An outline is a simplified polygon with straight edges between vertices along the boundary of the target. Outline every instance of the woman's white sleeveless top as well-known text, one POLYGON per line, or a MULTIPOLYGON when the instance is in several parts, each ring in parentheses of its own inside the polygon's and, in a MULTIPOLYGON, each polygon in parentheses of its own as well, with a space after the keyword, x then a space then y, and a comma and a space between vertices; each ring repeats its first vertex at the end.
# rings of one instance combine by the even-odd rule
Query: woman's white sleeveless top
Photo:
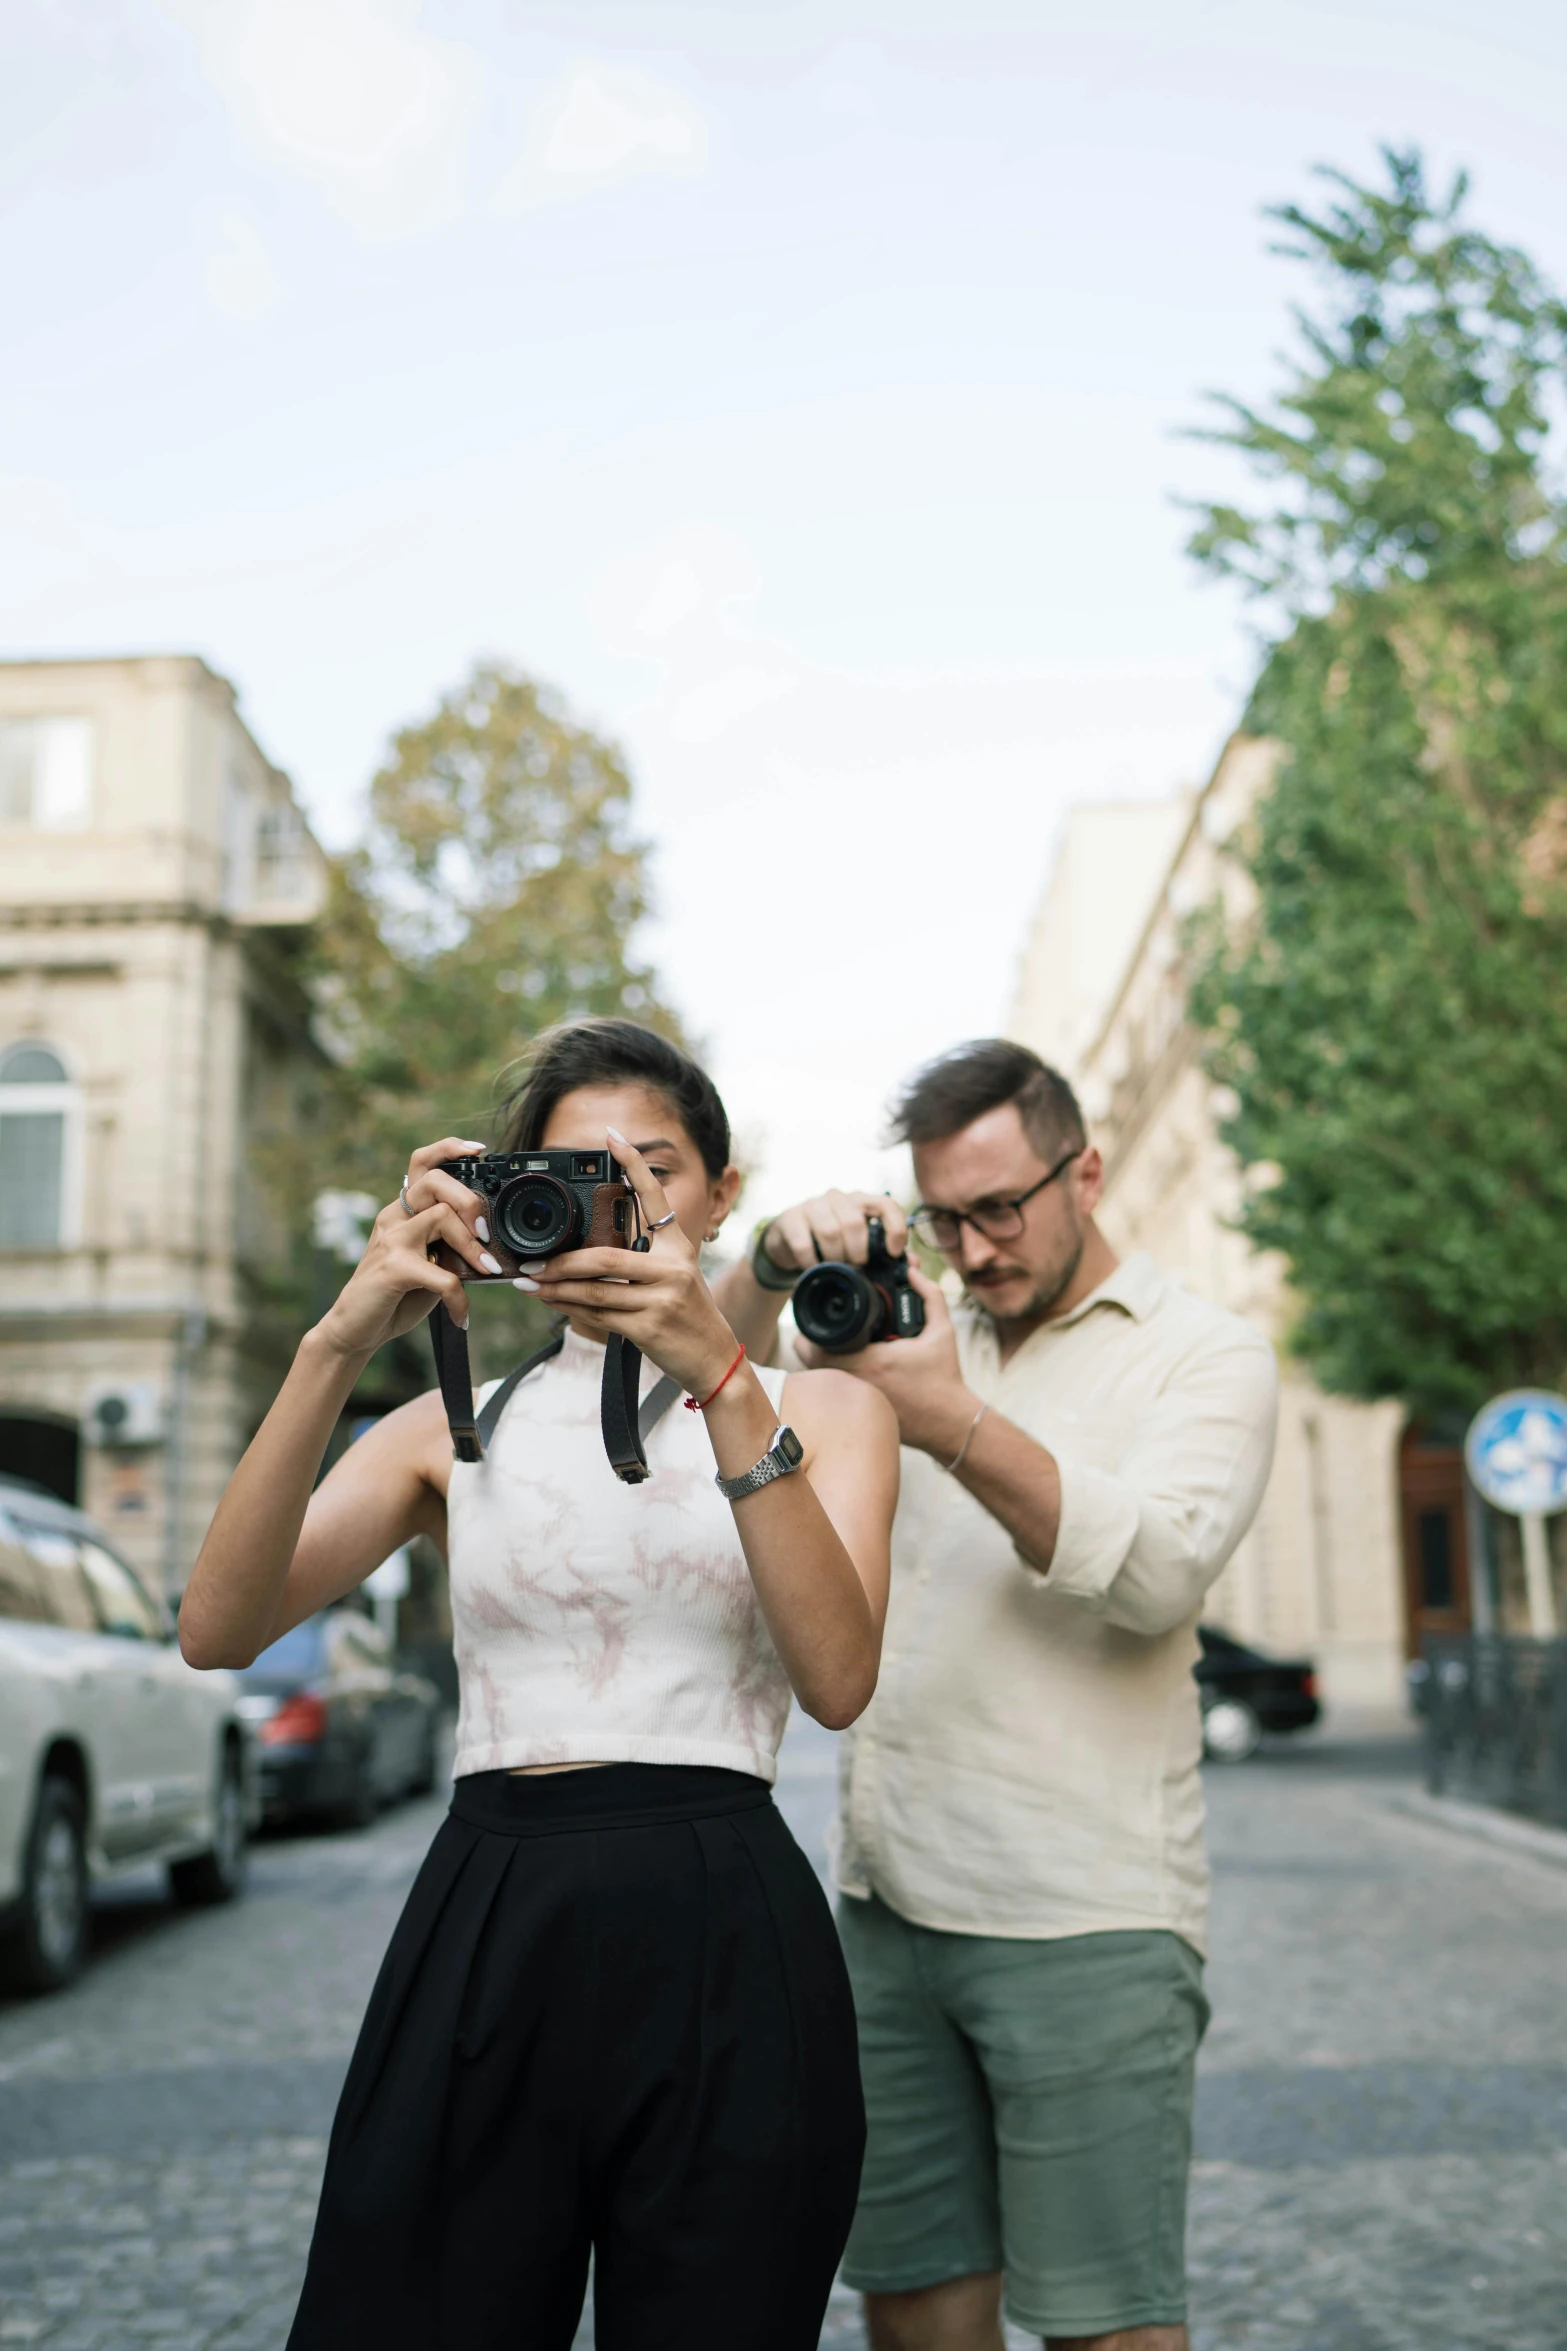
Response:
MULTIPOLYGON (((755 1597, 729 1504, 714 1485, 715 1465, 702 1418, 675 1402, 647 1439, 650 1479, 628 1487, 609 1468, 599 1427, 603 1348, 567 1332, 562 1352, 514 1390, 482 1464, 453 1464, 447 1504, 450 1589, 460 1696, 455 1775, 533 1764, 630 1761, 718 1766, 772 1780, 792 1692, 755 1597)), ((777 1409, 787 1372, 759 1367, 756 1374, 777 1409)), ((660 1375, 644 1363, 643 1395, 660 1375)))

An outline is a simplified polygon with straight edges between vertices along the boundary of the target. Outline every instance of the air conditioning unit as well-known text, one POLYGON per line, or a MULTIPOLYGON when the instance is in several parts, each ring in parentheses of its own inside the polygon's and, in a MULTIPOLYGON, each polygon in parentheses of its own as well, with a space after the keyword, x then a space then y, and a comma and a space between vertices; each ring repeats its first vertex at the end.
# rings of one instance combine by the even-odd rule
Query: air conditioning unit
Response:
POLYGON ((90 1386, 83 1404, 84 1431, 90 1444, 109 1449, 131 1448, 161 1443, 165 1434, 161 1399, 157 1387, 151 1382, 123 1381, 101 1381, 90 1386))

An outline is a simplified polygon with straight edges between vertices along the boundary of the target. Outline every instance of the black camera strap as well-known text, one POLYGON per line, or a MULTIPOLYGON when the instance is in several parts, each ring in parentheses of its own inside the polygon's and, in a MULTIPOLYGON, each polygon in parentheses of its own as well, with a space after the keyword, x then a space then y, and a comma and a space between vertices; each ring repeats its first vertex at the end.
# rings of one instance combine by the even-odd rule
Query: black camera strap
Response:
POLYGON ((475 1416, 467 1332, 453 1321, 444 1303, 438 1301, 428 1322, 435 1366, 452 1440, 454 1459, 473 1464, 483 1459, 483 1447, 475 1416))
MULTIPOLYGON (((512 1394, 528 1375, 559 1354, 564 1344, 565 1323, 558 1326, 545 1344, 507 1374, 479 1413, 475 1415, 467 1333, 453 1322, 443 1304, 438 1303, 430 1319, 432 1351, 457 1461, 476 1463, 483 1459, 512 1394)), ((682 1392, 679 1383, 664 1374, 638 1408, 642 1354, 617 1334, 607 1342, 601 1396, 601 1425, 609 1463, 624 1483, 642 1483, 649 1475, 645 1447, 648 1436, 682 1392)))

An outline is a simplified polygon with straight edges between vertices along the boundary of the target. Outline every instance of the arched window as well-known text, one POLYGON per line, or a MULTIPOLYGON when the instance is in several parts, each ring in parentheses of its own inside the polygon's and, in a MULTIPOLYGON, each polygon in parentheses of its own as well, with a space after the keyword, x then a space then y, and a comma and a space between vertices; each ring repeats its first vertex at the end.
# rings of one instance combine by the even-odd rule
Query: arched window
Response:
POLYGON ((25 1040, 0 1051, 0 1249, 53 1249, 67 1242, 75 1141, 76 1093, 60 1055, 44 1043, 25 1040))

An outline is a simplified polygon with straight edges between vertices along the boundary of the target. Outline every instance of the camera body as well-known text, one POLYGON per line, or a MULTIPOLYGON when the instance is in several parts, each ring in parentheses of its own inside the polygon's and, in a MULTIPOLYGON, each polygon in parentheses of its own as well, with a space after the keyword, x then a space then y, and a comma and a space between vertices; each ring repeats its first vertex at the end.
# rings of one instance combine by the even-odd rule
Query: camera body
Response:
POLYGON ((887 1250, 884 1225, 879 1218, 868 1219, 869 1246, 865 1267, 830 1261, 805 1269, 794 1286, 792 1299, 793 1319, 801 1335, 826 1354, 847 1354, 875 1342, 919 1336, 925 1326, 925 1305, 909 1279, 907 1255, 894 1256, 887 1250))
POLYGON ((478 1155, 441 1163, 441 1170, 481 1196, 490 1233, 489 1249, 503 1270, 496 1277, 478 1273, 445 1244, 438 1244, 432 1255, 445 1269, 458 1272, 465 1284, 513 1278, 538 1262, 581 1247, 632 1247, 637 1235, 635 1196, 621 1166, 607 1150, 542 1150, 478 1155))

